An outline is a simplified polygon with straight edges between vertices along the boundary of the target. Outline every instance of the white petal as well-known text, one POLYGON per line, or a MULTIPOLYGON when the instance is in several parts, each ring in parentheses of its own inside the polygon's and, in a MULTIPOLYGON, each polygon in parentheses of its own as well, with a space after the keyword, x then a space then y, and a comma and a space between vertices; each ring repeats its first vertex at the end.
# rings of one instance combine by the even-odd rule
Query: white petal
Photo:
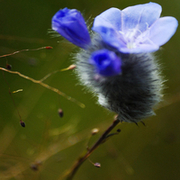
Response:
POLYGON ((174 34, 176 30, 178 25, 178 21, 173 17, 164 17, 159 19, 150 27, 149 32, 149 39, 154 43, 157 45, 161 46, 162 45, 166 43, 174 34))
POLYGON ((107 10, 102 13, 95 18, 94 22, 93 27, 102 26, 103 26, 116 29, 117 30, 121 30, 121 10, 120 10, 116 8, 111 8, 107 10))
POLYGON ((119 50, 123 53, 145 53, 157 51, 159 48, 159 46, 155 46, 148 44, 143 44, 138 47, 130 49, 128 48, 120 48, 119 50))
POLYGON ((159 18, 162 10, 161 6, 159 4, 150 2, 151 3, 137 5, 128 7, 123 10, 122 11, 122 30, 125 32, 129 30, 134 28, 138 28, 141 32, 145 31, 149 27, 159 18))

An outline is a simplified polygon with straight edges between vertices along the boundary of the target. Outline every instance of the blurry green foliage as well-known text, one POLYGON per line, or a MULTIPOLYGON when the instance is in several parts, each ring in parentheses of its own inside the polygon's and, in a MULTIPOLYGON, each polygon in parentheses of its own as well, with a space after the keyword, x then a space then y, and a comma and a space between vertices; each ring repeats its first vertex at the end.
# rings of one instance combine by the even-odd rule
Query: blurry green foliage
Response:
MULTIPOLYGON (((92 129, 96 127, 100 129, 100 134, 111 124, 114 114, 107 111, 96 104, 96 98, 91 93, 84 91, 78 82, 72 70, 53 74, 44 82, 75 98, 87 106, 83 109, 76 104, 37 84, 31 82, 16 75, 4 72, 0 72, 0 80, 1 84, 0 95, 0 179, 15 180, 37 180, 41 179, 46 180, 56 180, 62 176, 65 171, 69 169, 82 152, 86 150, 86 145, 92 129), (11 91, 22 89, 24 91, 12 94, 16 106, 15 107, 9 93, 9 87, 11 91), (22 128, 19 124, 19 117, 16 108, 20 113, 22 120, 26 123, 26 127, 22 128), (64 117, 60 118, 58 114, 58 108, 62 108, 64 112, 64 117)), ((176 102, 157 111, 157 116, 152 117, 144 121, 147 127, 140 124, 138 128, 135 124, 124 123, 118 126, 122 131, 119 135, 112 138, 95 151, 91 157, 91 161, 101 163, 102 168, 95 168, 87 160, 79 170, 74 179, 79 180, 103 179, 104 180, 137 180, 141 179, 150 180, 168 179, 178 180, 180 177, 179 165, 180 167, 180 114, 179 112, 180 102, 176 102)), ((0 0, 0 12, 1 16, 0 21, 0 55, 7 54, 19 50, 29 48, 36 48, 44 46, 53 46, 53 50, 42 50, 29 52, 25 52, 4 58, 0 58, 0 66, 5 67, 7 62, 12 65, 12 69, 35 79, 40 79, 51 72, 68 67, 71 63, 72 53, 78 50, 61 38, 52 38, 47 34, 47 30, 51 27, 51 19, 57 10, 64 7, 75 8, 83 12, 85 18, 94 17, 103 11, 113 6, 122 9, 131 5, 148 2, 141 0, 137 1, 129 0, 124 1, 114 0, 85 0, 71 0, 67 1, 51 0, 17 0, 0 0)), ((180 63, 179 57, 180 57, 179 45, 180 34, 178 30, 171 40, 157 53, 157 57, 162 65, 163 69, 163 73, 168 81, 166 82, 165 97, 173 97, 174 102, 179 98, 180 88, 179 84, 180 80, 180 73, 179 69, 180 63)), ((162 5, 163 9, 162 15, 166 16, 170 15, 180 19, 180 5, 179 0, 166 1, 158 0, 156 2, 162 5)), ((91 139, 89 144, 92 145, 99 136, 99 133, 91 139)))

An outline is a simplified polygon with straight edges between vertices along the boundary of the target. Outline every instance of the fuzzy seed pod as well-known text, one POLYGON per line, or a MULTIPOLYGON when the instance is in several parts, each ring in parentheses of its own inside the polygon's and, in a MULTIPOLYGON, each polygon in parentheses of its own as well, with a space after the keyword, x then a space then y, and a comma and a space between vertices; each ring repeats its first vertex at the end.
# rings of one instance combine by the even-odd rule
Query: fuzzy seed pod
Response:
POLYGON ((92 45, 86 50, 82 50, 76 55, 75 60, 77 66, 76 71, 81 83, 91 89, 98 96, 98 100, 99 104, 108 109, 117 113, 119 120, 129 122, 137 122, 149 116, 154 115, 153 108, 161 99, 162 95, 162 79, 160 75, 160 70, 158 65, 152 53, 130 54, 125 54, 118 52, 115 54, 121 59, 122 67, 121 65, 122 72, 115 76, 101 76, 95 73, 95 67, 88 62, 93 52, 104 48, 104 44, 99 36, 95 34, 92 41, 92 45))

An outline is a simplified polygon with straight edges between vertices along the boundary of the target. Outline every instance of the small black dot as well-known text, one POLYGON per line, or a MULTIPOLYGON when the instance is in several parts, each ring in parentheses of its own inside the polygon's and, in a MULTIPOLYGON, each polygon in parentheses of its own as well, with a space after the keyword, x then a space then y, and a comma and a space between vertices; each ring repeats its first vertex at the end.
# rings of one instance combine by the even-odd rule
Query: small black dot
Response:
POLYGON ((61 118, 64 116, 64 113, 62 109, 60 109, 59 108, 58 113, 61 118))
POLYGON ((9 64, 6 64, 6 69, 11 70, 12 68, 13 67, 9 64))
POLYGON ((20 125, 23 127, 25 127, 25 123, 22 121, 20 121, 20 125))
POLYGON ((122 131, 119 129, 117 129, 118 134, 120 132, 122 131))

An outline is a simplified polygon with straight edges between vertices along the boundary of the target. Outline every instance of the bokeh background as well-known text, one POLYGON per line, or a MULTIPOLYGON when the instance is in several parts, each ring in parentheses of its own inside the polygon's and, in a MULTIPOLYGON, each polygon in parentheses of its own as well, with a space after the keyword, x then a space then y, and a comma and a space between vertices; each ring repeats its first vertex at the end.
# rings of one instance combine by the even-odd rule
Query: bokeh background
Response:
MULTIPOLYGON (((88 141, 90 146, 97 140, 100 135, 112 122, 114 115, 96 104, 96 98, 90 93, 86 91, 78 83, 73 71, 66 71, 53 74, 48 78, 44 82, 85 104, 86 108, 83 108, 56 93, 17 75, 0 71, 0 81, 1 85, 0 92, 0 180, 58 180, 74 163, 81 153, 85 151, 88 141), (99 128, 100 132, 89 140, 90 135, 93 128, 99 128), (18 112, 26 124, 25 128, 21 127, 19 123, 20 119, 18 112), (24 91, 12 94, 13 100, 9 94, 9 88, 11 92, 20 89, 24 91), (64 117, 60 118, 58 114, 59 107, 63 109, 64 117)), ((164 83, 166 87, 164 91, 166 106, 161 108, 156 111, 157 115, 144 120, 146 126, 124 123, 118 126, 121 130, 120 134, 111 138, 94 152, 90 158, 91 162, 99 162, 102 168, 96 168, 87 160, 81 167, 74 178, 74 180, 138 180, 142 179, 147 180, 169 180, 171 179, 176 180, 180 179, 180 97, 180 58, 180 33, 178 29, 176 33, 172 38, 157 54, 160 64, 162 64, 163 74, 168 81, 164 83)), ((12 70, 16 71, 38 80, 50 73, 67 67, 72 64, 73 53, 77 52, 78 49, 61 38, 53 38, 47 33, 51 26, 51 18, 59 9, 65 7, 78 9, 82 12, 86 20, 95 17, 103 11, 113 6, 122 9, 128 6, 148 2, 141 0, 70 0, 66 1, 58 0, 0 0, 0 55, 11 53, 18 50, 25 49, 32 49, 47 46, 52 46, 53 50, 44 50, 24 52, 8 57, 0 58, 0 66, 5 68, 7 63, 12 65, 12 70)), ((163 6, 162 16, 173 16, 180 20, 180 0, 174 0, 168 1, 160 0, 155 1, 163 6)))

